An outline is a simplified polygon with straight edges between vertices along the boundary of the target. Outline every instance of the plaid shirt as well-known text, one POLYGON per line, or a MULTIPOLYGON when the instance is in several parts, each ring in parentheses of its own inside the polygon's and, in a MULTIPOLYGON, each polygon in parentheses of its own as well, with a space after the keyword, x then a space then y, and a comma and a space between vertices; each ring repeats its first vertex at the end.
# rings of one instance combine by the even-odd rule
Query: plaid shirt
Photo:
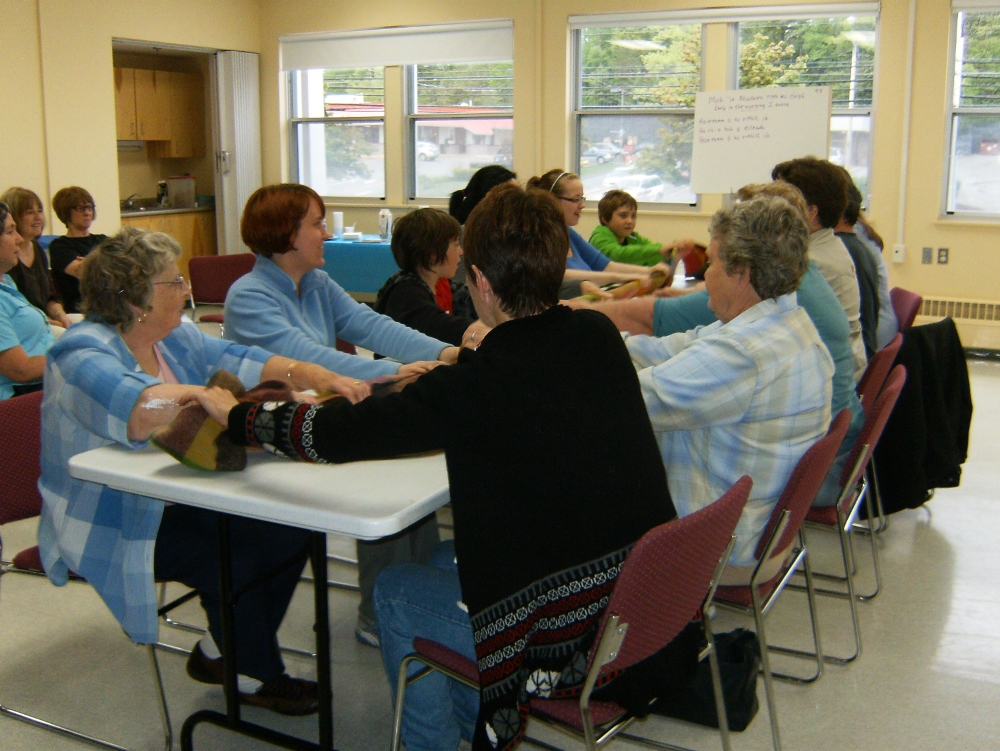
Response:
POLYGON ((670 491, 679 516, 683 517, 717 500, 741 475, 750 474, 755 485, 736 529, 738 538, 730 562, 737 566, 752 565, 758 540, 798 460, 825 432, 829 426, 833 363, 812 322, 792 294, 760 302, 725 325, 720 322, 664 337, 628 336, 625 341, 637 369, 647 409, 662 452, 670 491))
MULTIPOLYGON (((146 443, 128 440, 127 424, 133 408, 144 389, 161 382, 143 371, 114 327, 88 320, 69 329, 48 353, 42 409, 42 445, 40 490, 44 500, 38 534, 42 562, 49 578, 58 586, 66 583, 69 569, 81 575, 95 588, 130 637, 141 644, 155 641, 158 634, 153 566, 154 544, 164 505, 162 501, 71 478, 67 461, 78 453, 117 443, 139 449, 146 443)), ((204 384, 216 370, 223 369, 235 373, 246 386, 255 385, 270 354, 258 348, 249 348, 202 334, 194 325, 187 321, 158 344, 163 356, 181 384, 204 384)))

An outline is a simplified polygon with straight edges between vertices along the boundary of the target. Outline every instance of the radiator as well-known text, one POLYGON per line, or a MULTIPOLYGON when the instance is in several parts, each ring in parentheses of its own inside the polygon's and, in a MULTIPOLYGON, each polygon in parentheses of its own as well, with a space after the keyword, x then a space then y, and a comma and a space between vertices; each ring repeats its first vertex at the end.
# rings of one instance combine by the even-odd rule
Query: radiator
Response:
POLYGON ((970 300, 966 299, 925 297, 920 311, 914 324, 928 323, 949 317, 953 319, 959 332, 963 346, 967 348, 1000 350, 1000 301, 970 300))

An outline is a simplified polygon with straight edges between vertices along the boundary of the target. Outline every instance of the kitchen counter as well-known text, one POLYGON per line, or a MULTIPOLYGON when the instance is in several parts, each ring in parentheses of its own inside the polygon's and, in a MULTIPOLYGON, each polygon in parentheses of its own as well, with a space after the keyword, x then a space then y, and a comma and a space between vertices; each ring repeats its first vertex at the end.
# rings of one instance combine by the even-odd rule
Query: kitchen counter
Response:
POLYGON ((155 215, 159 216, 171 214, 191 213, 196 212, 210 212, 215 210, 214 206, 209 207, 173 208, 156 208, 144 209, 122 210, 120 214, 122 218, 129 218, 155 215))

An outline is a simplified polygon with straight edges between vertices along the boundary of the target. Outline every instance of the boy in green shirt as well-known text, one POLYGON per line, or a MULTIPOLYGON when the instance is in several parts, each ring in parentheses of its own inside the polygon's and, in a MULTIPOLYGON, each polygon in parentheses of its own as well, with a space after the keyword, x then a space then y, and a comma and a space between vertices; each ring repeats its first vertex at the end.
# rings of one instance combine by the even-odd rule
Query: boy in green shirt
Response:
POLYGON ((663 261, 670 262, 673 246, 653 242, 635 232, 637 201, 628 193, 621 190, 611 190, 606 193, 599 203, 598 210, 601 225, 594 229, 589 242, 612 260, 624 263, 648 266, 653 266, 663 261))

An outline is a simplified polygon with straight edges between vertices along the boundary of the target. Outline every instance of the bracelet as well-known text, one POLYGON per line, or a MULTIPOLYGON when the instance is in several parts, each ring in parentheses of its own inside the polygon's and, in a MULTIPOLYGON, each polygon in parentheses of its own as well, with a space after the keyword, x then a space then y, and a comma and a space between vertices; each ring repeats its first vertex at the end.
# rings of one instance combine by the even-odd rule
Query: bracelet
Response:
POLYGON ((298 361, 293 361, 289 366, 286 374, 286 378, 290 385, 294 388, 295 386, 292 380, 292 371, 302 362, 298 361))

